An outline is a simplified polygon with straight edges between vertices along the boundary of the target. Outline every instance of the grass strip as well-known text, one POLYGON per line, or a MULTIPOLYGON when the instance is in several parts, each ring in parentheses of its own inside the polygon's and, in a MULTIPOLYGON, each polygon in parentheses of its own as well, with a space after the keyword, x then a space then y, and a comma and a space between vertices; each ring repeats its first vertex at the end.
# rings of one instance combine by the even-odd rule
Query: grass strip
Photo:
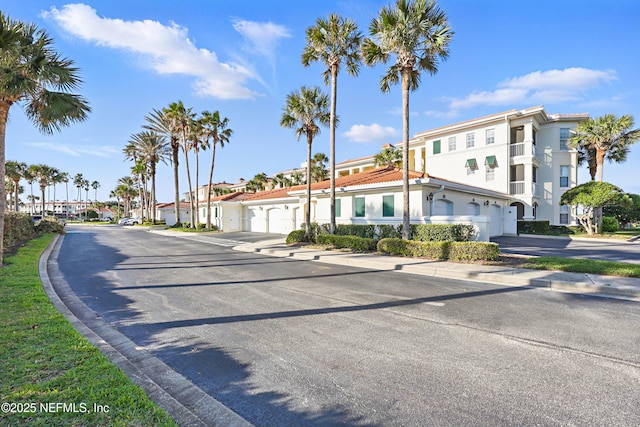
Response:
POLYGON ((573 259, 557 257, 537 257, 529 259, 527 263, 520 267, 525 268, 543 270, 551 270, 592 274, 640 278, 640 265, 627 263, 606 261, 587 259, 573 259))
POLYGON ((43 289, 38 272, 38 259, 53 238, 54 234, 47 234, 31 241, 14 255, 6 258, 6 265, 0 269, 0 379, 0 405, 0 425, 61 426, 176 426, 175 422, 99 350, 89 343, 54 307, 43 289))

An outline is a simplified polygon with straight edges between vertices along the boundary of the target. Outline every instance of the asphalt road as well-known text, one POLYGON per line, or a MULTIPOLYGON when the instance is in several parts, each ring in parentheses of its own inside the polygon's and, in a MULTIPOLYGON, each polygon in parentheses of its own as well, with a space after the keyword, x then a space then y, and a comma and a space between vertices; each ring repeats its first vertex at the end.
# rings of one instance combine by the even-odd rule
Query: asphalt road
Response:
POLYGON ((640 264, 640 241, 633 242, 610 240, 603 240, 591 241, 587 239, 547 238, 520 236, 501 236, 490 239, 499 244, 501 252, 506 253, 539 256, 557 256, 569 258, 583 258, 640 264))
POLYGON ((260 426, 309 425, 391 426, 458 425, 512 426, 517 425, 640 425, 640 303, 493 285, 439 279, 264 256, 230 250, 219 237, 168 237, 126 227, 68 227, 59 258, 60 269, 75 292, 96 314, 249 421, 260 426))

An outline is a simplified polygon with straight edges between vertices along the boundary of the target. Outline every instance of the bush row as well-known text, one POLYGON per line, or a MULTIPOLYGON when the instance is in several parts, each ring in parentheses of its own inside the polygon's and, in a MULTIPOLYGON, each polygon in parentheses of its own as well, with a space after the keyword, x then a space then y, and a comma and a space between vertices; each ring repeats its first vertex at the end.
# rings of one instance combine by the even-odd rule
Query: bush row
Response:
MULTIPOLYGON (((470 241, 474 240, 476 233, 474 226, 466 224, 411 224, 410 235, 413 240, 422 241, 470 241)), ((352 224, 337 224, 335 228, 335 235, 348 235, 371 239, 378 241, 385 238, 402 238, 402 225, 352 224)), ((310 241, 316 242, 319 235, 324 234, 329 234, 329 224, 322 224, 312 223, 310 241)))
POLYGON ((55 233, 64 234, 64 224, 55 217, 45 217, 38 222, 34 223, 32 216, 26 213, 20 213, 5 211, 5 220, 3 240, 3 247, 5 251, 9 251, 18 243, 32 239, 38 234, 51 232, 55 233))
POLYGON ((422 257, 438 260, 469 261, 480 260, 493 260, 497 259, 500 253, 499 247, 496 243, 474 242, 423 242, 411 240, 404 240, 396 238, 387 238, 379 241, 376 249, 380 252, 392 255, 422 257))
POLYGON ((369 238, 365 238, 357 236, 345 235, 319 234, 316 239, 317 243, 322 244, 332 245, 337 248, 349 248, 358 251, 367 252, 376 251, 376 240, 369 238))
POLYGON ((542 221, 534 220, 536 221, 526 220, 518 220, 517 223, 517 233, 519 234, 523 233, 528 234, 548 234, 550 231, 550 225, 549 221, 542 221))

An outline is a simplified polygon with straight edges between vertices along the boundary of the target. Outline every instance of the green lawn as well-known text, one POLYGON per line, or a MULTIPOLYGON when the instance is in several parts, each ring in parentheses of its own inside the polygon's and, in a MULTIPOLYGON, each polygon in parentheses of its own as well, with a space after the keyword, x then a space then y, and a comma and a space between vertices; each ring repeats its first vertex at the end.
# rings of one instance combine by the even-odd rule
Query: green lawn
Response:
POLYGON ((15 426, 23 425, 40 426, 175 426, 174 421, 119 369, 73 328, 51 303, 43 289, 38 273, 38 258, 54 236, 45 235, 30 242, 15 254, 5 259, 6 265, 0 269, 0 386, 0 400, 3 406, 0 415, 0 425, 15 426), (102 411, 94 412, 94 405, 99 405, 102 411))
POLYGON ((605 275, 640 278, 640 265, 627 263, 605 261, 585 259, 570 259, 558 257, 538 257, 530 258, 526 263, 520 267, 525 268, 544 270, 553 270, 605 275))

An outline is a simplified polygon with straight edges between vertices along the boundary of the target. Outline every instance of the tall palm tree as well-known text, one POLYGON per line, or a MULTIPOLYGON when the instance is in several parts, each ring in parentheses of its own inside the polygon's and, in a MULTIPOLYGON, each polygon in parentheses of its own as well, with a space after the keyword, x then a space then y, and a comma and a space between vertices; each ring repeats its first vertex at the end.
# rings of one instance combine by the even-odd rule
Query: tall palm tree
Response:
POLYGON ((65 202, 65 210, 64 208, 66 218, 68 219, 68 215, 69 211, 68 206, 68 197, 69 199, 68 190, 69 175, 67 172, 63 172, 60 177, 60 182, 66 183, 65 184, 65 189, 66 193, 65 202))
POLYGON ((222 149, 229 141, 234 131, 229 128, 229 119, 225 117, 221 118, 219 111, 217 110, 212 113, 208 111, 202 112, 200 122, 202 135, 207 141, 211 140, 210 144, 212 153, 207 190, 207 204, 206 225, 207 229, 211 228, 211 191, 213 183, 213 175, 215 164, 216 154, 216 150, 218 143, 222 149))
POLYGON ((97 191, 99 187, 100 189, 100 184, 99 182, 94 180, 95 181, 91 182, 91 187, 94 191, 94 203, 98 202, 97 201, 97 191))
POLYGON ((314 182, 320 182, 325 181, 327 177, 326 162, 329 160, 325 154, 320 152, 313 155, 312 160, 312 178, 314 182))
POLYGON ((45 191, 47 187, 51 184, 52 180, 52 176, 54 172, 50 166, 43 164, 38 164, 30 167, 31 173, 34 178, 38 183, 40 187, 41 191, 41 213, 42 217, 47 216, 46 207, 45 191))
POLYGON ((573 148, 582 148, 587 150, 587 158, 593 162, 595 159, 595 177, 597 181, 603 182, 603 168, 605 157, 613 161, 624 161, 630 145, 636 142, 640 139, 640 129, 631 129, 634 125, 634 118, 630 115, 624 115, 619 118, 612 114, 607 114, 601 117, 586 119, 578 124, 574 134, 570 139, 569 145, 573 148))
POLYGON ((409 183, 409 92, 418 89, 421 71, 427 71, 432 75, 438 72, 438 60, 445 60, 449 54, 449 45, 454 34, 449 26, 446 14, 438 7, 435 0, 397 0, 395 7, 384 7, 372 21, 369 28, 372 37, 364 40, 362 47, 364 62, 368 65, 373 65, 379 62, 386 63, 390 55, 395 55, 396 61, 386 72, 380 83, 380 89, 386 93, 390 91, 390 85, 401 82, 402 92, 403 127, 403 225, 402 238, 408 240, 410 229, 409 183))
POLYGON ((134 188, 138 189, 137 190, 137 195, 140 201, 141 217, 143 220, 147 218, 146 209, 148 205, 146 200, 147 180, 148 169, 146 164, 142 159, 138 159, 135 163, 131 168, 131 172, 133 176, 134 188))
POLYGON ((78 173, 74 176, 73 180, 73 184, 77 189, 77 199, 76 210, 79 211, 82 200, 82 196, 81 189, 83 185, 84 179, 83 175, 82 173, 78 173))
MULTIPOLYGON (((70 59, 61 57, 52 47, 52 40, 44 30, 39 29, 36 25, 23 23, 12 19, 0 11, 0 39, 2 43, 2 54, 0 58, 0 166, 5 164, 6 128, 10 107, 15 104, 24 104, 27 117, 44 133, 52 133, 62 127, 85 120, 90 110, 87 102, 81 96, 69 93, 80 85, 79 71, 70 59)), ((5 194, 4 186, 0 186, 0 237, 4 234, 5 194)), ((0 266, 3 266, 3 239, 0 239, 0 266)), ((4 167, 0 167, 0 183, 4 181, 5 172, 4 167)))
MULTIPOLYGON (((183 151, 185 159, 185 165, 187 177, 189 193, 189 199, 191 211, 191 228, 196 228, 195 220, 194 203, 192 195, 193 193, 189 164, 189 140, 191 128, 191 124, 195 118, 195 114, 191 108, 186 108, 181 100, 172 104, 167 108, 163 110, 166 117, 167 122, 170 123, 173 130, 178 137, 179 146, 183 151)), ((176 197, 177 203, 175 204, 179 205, 179 201, 176 197)), ((177 219, 180 218, 178 214, 177 219)))
POLYGON ((327 95, 323 93, 318 86, 311 88, 304 86, 297 92, 293 92, 287 96, 286 103, 282 113, 280 124, 284 127, 294 129, 298 140, 302 135, 306 135, 307 143, 306 180, 307 186, 307 200, 305 212, 305 234, 308 239, 310 235, 311 205, 311 156, 313 139, 320 133, 320 124, 325 126, 330 124, 329 100, 327 95))
POLYGON ((19 183, 21 179, 25 177, 25 172, 27 168, 26 163, 22 162, 12 161, 10 160, 5 163, 6 176, 13 181, 14 185, 15 200, 14 202, 15 204, 14 209, 17 213, 19 209, 19 202, 18 195, 19 183))
POLYGON ((88 220, 88 210, 89 212, 88 205, 88 197, 90 186, 90 182, 88 179, 84 179, 82 183, 82 186, 85 191, 85 220, 88 220))
POLYGON ((180 215, 179 169, 180 133, 181 135, 178 118, 180 110, 184 109, 184 106, 180 100, 171 104, 161 110, 154 109, 151 114, 145 117, 147 123, 144 127, 165 136, 169 141, 169 145, 171 153, 171 160, 173 168, 174 182, 174 209, 177 227, 181 226, 180 215))
POLYGON ((124 201, 124 216, 127 217, 129 216, 131 207, 131 199, 137 196, 137 192, 133 178, 130 176, 126 176, 121 178, 117 181, 117 186, 115 191, 124 201))
POLYGON ((53 188, 53 205, 52 209, 55 217, 56 205, 56 185, 62 182, 63 174, 64 173, 60 171, 56 168, 51 168, 49 177, 50 179, 50 184, 53 188))
POLYGON ((344 18, 336 14, 332 14, 326 19, 318 18, 315 26, 307 27, 306 36, 307 43, 302 53, 302 62, 304 66, 309 66, 312 62, 320 61, 327 67, 323 74, 325 85, 331 83, 330 138, 330 233, 334 234, 335 229, 335 131, 337 124, 337 79, 341 63, 344 61, 348 73, 354 76, 358 75, 360 64, 360 47, 362 40, 362 34, 358 29, 357 24, 348 18, 344 18))
POLYGON ((199 154, 201 150, 205 150, 209 148, 209 141, 205 134, 201 118, 192 120, 188 146, 190 151, 193 151, 195 162, 195 182, 194 201, 196 212, 196 227, 200 222, 200 211, 199 188, 199 154))
POLYGON ((141 160, 148 168, 149 173, 151 180, 151 194, 150 198, 151 204, 151 220, 154 225, 156 221, 156 188, 155 181, 157 164, 161 162, 165 163, 169 154, 169 148, 165 137, 153 131, 144 131, 132 136, 132 139, 138 148, 138 153, 140 154, 141 160))

